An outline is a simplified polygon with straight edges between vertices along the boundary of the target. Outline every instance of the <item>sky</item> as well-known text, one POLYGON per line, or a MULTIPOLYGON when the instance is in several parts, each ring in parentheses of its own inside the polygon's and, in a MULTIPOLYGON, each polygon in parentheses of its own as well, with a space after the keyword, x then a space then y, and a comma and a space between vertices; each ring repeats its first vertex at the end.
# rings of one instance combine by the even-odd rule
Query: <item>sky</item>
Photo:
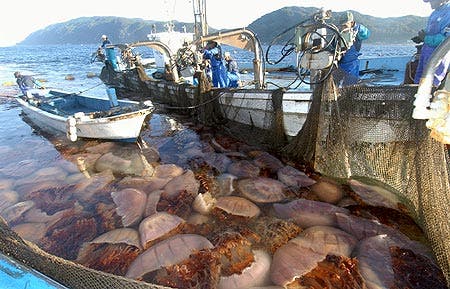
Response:
MULTIPOLYGON (((3 0, 0 12, 0 46, 9 46, 21 41, 31 33, 50 25, 81 17, 98 16, 113 16, 163 21, 176 20, 186 22, 194 22, 192 0, 139 0, 123 1, 111 0, 107 1, 99 0, 3 0)), ((353 10, 368 15, 379 17, 396 17, 408 15, 427 16, 431 13, 430 5, 422 0, 351 0, 345 1, 333 0, 217 0, 206 0, 206 7, 207 22, 212 27, 218 29, 240 28, 246 26, 263 15, 287 6, 315 7, 338 12, 348 10, 353 10)))

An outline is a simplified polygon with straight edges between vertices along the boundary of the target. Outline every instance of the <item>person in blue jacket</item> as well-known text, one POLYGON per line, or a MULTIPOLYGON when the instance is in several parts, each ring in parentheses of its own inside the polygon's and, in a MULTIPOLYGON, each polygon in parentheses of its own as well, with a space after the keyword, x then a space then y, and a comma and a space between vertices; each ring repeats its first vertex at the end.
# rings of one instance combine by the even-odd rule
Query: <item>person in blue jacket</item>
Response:
MULTIPOLYGON (((423 45, 420 56, 419 61, 414 80, 414 83, 419 83, 423 72, 432 54, 438 45, 439 46, 450 34, 450 5, 449 0, 422 0, 425 2, 429 2, 433 11, 428 19, 427 25, 424 31, 419 32, 423 37, 423 45)), ((436 68, 433 83, 437 87, 443 79, 444 79, 450 64, 450 53, 447 53, 447 56, 441 61, 440 65, 436 68)))
POLYGON ((216 41, 208 41, 205 47, 203 54, 203 60, 209 60, 212 76, 212 82, 214 87, 222 88, 228 85, 227 79, 226 70, 222 56, 221 48, 216 41))
POLYGON ((100 47, 104 49, 106 48, 106 46, 111 44, 111 42, 106 35, 102 35, 101 37, 102 43, 100 47))
MULTIPOLYGON (((340 19, 341 31, 350 33, 353 40, 352 44, 338 62, 339 68, 346 72, 353 77, 349 77, 354 80, 352 82, 356 83, 359 78, 359 57, 361 54, 360 52, 362 44, 362 41, 368 39, 370 35, 370 30, 362 24, 357 24, 354 20, 352 12, 348 11, 342 15, 340 19)), ((354 84, 352 83, 347 83, 348 84, 354 84)))
POLYGON ((234 88, 239 87, 240 77, 240 76, 237 63, 231 56, 230 51, 229 53, 228 51, 224 53, 225 64, 227 72, 228 83, 228 87, 230 87, 234 88))

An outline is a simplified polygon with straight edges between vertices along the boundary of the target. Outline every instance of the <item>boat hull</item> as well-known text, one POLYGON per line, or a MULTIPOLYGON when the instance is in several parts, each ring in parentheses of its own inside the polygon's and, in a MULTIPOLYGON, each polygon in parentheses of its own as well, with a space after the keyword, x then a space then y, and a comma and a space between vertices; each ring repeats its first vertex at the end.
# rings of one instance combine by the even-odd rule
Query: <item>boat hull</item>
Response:
POLYGON ((1 282, 7 286, 2 288, 31 288, 50 289, 69 289, 54 280, 39 272, 29 267, 22 264, 8 256, 0 252, 0 278, 1 282))
MULTIPOLYGON (((147 99, 173 107, 192 106, 198 105, 194 100, 198 87, 187 84, 180 84, 164 80, 146 79, 141 79, 138 73, 129 72, 125 73, 109 71, 104 66, 101 79, 109 86, 117 89, 119 97, 140 100, 147 99)), ((224 117, 228 120, 264 130, 273 129, 274 114, 275 114, 272 95, 276 93, 276 89, 214 89, 212 94, 219 95, 218 102, 224 117)), ((281 102, 283 123, 285 134, 289 137, 296 136, 305 123, 311 105, 312 95, 311 90, 296 89, 283 91, 281 102)), ((363 59, 361 65, 367 75, 387 72, 394 81, 388 85, 397 86, 403 79, 404 70, 409 57, 388 57, 380 59, 363 59)), ((383 131, 386 126, 380 126, 369 119, 361 121, 354 117, 353 122, 371 130, 378 129, 383 131)), ((396 131, 388 135, 387 141, 395 141, 396 131)), ((376 79, 371 79, 372 86, 381 86, 376 79)), ((361 139, 371 142, 364 134, 361 139)), ((394 122, 388 119, 389 126, 394 122)))
MULTIPOLYGON (((272 101, 272 95, 275 91, 265 90, 254 90, 250 92, 247 90, 239 90, 235 91, 229 91, 223 92, 219 100, 222 110, 226 118, 243 124, 256 127, 265 130, 270 130, 274 125, 272 122, 273 118, 268 116, 274 113, 272 101)), ((303 91, 291 91, 284 92, 282 101, 283 123, 286 136, 296 136, 306 120, 306 118, 310 107, 312 94, 311 92, 303 91)))

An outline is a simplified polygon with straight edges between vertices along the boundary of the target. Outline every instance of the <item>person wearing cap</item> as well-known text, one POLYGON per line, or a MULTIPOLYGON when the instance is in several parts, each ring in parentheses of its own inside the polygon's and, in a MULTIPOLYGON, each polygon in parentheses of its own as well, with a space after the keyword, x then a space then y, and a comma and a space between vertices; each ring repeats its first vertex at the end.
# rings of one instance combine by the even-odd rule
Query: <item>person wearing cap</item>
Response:
POLYGON ((37 88, 44 88, 40 83, 31 76, 29 75, 22 75, 21 72, 17 71, 13 73, 15 78, 16 78, 16 82, 23 94, 23 95, 27 95, 27 91, 37 88))
POLYGON ((228 87, 231 87, 235 88, 239 86, 240 78, 240 76, 237 63, 231 56, 230 51, 229 53, 228 51, 224 53, 225 66, 226 66, 228 81, 228 87))
POLYGON ((97 59, 101 62, 103 62, 106 60, 105 49, 106 51, 106 46, 111 44, 111 42, 106 35, 102 35, 101 37, 102 43, 98 48, 96 52, 95 53, 95 57, 91 62, 95 61, 95 59, 97 59))
POLYGON ((352 42, 350 46, 338 62, 339 68, 352 76, 344 79, 349 79, 343 84, 353 84, 357 82, 359 78, 359 57, 361 54, 360 52, 362 44, 362 41, 368 39, 370 35, 370 30, 362 24, 357 24, 354 20, 353 13, 347 10, 340 18, 339 24, 341 25, 341 32, 350 33, 352 42))
POLYGON ((106 46, 111 44, 111 42, 106 35, 102 35, 101 37, 102 43, 100 47, 104 49, 105 49, 106 46))
MULTIPOLYGON (((429 17, 424 31, 423 44, 414 80, 414 83, 419 83, 423 72, 430 58, 434 51, 450 34, 450 5, 449 0, 422 0, 425 2, 429 2, 433 11, 429 17)), ((444 79, 450 64, 450 53, 447 54, 436 69, 433 82, 434 86, 439 86, 440 82, 444 79)))
POLYGON ((203 52, 203 59, 209 62, 211 67, 212 77, 212 83, 214 87, 222 88, 227 86, 227 75, 225 66, 223 61, 221 49, 217 42, 213 41, 208 41, 203 52))

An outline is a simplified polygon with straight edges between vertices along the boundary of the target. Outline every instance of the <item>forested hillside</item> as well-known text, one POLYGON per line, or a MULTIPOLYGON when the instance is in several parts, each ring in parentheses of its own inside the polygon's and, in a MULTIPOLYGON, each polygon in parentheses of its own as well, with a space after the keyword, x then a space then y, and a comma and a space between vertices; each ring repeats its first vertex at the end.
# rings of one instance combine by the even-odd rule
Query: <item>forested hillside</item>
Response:
MULTIPOLYGON (((129 43, 147 40, 147 36, 155 25, 157 31, 165 31, 166 22, 139 19, 135 18, 111 17, 83 17, 52 25, 31 34, 19 44, 86 44, 99 43, 101 34, 107 34, 113 43, 129 43)), ((426 22, 426 17, 411 16, 382 18, 365 15, 352 11, 356 21, 365 25, 371 30, 371 36, 367 43, 406 43, 424 27, 426 22)), ((285 7, 262 16, 247 26, 254 31, 263 43, 268 43, 281 32, 311 17, 319 9, 311 7, 285 7)), ((187 32, 193 32, 193 23, 185 23, 174 21, 175 31, 180 31, 185 27, 187 32)), ((332 21, 336 21, 343 12, 333 13, 332 21)), ((210 28, 210 33, 215 31, 221 27, 210 28)), ((286 38, 293 36, 287 32, 286 38)))

